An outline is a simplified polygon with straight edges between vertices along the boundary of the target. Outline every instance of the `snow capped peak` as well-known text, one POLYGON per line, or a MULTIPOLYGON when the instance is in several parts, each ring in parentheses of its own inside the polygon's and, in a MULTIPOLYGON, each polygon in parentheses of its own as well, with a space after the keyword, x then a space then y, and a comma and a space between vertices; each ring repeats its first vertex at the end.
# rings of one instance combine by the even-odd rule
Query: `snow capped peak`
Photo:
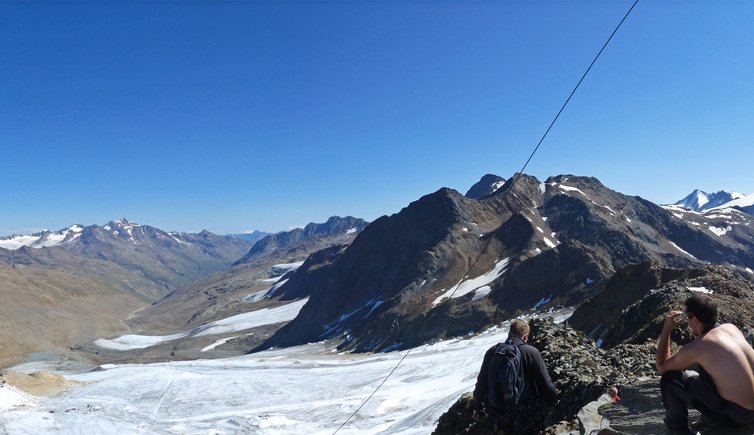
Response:
POLYGON ((674 204, 692 211, 705 211, 725 207, 731 207, 736 205, 744 207, 750 204, 744 199, 748 197, 737 192, 731 193, 722 190, 711 194, 705 192, 697 189, 693 191, 690 195, 679 201, 674 204), (742 203, 734 203, 740 200, 744 200, 742 203))
POLYGON ((683 199, 673 204, 678 206, 695 211, 700 211, 704 205, 709 202, 709 198, 706 192, 702 191, 696 188, 694 191, 683 199))
POLYGON ((139 224, 133 221, 131 221, 126 218, 120 218, 122 219, 111 221, 112 225, 113 224, 123 228, 128 228, 133 227, 140 226, 139 224))

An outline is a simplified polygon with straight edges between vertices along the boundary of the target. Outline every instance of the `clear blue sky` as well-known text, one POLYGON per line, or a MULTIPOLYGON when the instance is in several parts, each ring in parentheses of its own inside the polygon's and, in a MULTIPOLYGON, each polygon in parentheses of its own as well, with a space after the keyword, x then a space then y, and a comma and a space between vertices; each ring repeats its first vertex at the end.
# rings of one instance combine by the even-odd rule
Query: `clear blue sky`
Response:
MULTIPOLYGON (((0 2, 0 140, 0 235, 61 228, 73 223, 101 224, 121 216, 167 230, 228 233, 254 229, 276 231, 337 215, 351 215, 371 220, 397 211, 419 197, 445 186, 464 192, 486 172, 508 177, 519 169, 583 71, 632 2, 628 1, 370 2, 357 1, 217 2, 0 2)), ((540 178, 563 173, 594 176, 614 190, 663 203, 678 201, 695 188, 754 193, 754 3, 749 1, 683 2, 642 0, 599 61, 526 171, 540 178)))

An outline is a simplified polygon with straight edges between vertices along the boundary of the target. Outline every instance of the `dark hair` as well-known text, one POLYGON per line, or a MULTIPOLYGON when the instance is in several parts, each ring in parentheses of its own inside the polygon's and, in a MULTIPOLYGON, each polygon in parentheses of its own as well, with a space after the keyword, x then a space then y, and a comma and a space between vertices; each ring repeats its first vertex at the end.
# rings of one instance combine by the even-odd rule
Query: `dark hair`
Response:
POLYGON ((514 337, 521 338, 526 334, 530 332, 529 324, 526 321, 519 319, 512 321, 510 325, 509 335, 514 337))
POLYGON ((717 313, 718 315, 717 304, 710 297, 702 294, 694 294, 687 299, 685 303, 687 313, 697 318, 700 322, 706 326, 713 326, 717 321, 717 313))

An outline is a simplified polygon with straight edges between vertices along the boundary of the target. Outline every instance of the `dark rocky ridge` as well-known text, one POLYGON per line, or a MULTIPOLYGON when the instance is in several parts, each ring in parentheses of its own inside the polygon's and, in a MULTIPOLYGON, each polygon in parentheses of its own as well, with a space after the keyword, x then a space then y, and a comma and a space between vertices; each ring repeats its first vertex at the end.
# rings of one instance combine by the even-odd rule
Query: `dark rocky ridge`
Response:
POLYGON ((254 244, 247 254, 233 264, 238 265, 251 262, 255 259, 272 255, 273 253, 280 258, 286 258, 292 262, 303 260, 312 252, 337 244, 341 244, 349 242, 369 224, 361 219, 348 216, 344 217, 333 216, 323 223, 309 223, 303 228, 299 228, 266 236, 254 244))
MULTIPOLYGON (((326 277, 311 288, 312 296, 297 318, 279 331, 265 346, 285 346, 329 337, 348 331, 354 331, 357 339, 346 346, 366 350, 389 346, 396 342, 424 340, 438 337, 434 334, 424 334, 416 325, 423 325, 430 310, 426 309, 438 295, 430 289, 449 288, 455 284, 484 246, 488 238, 493 238, 472 273, 478 275, 488 270, 504 248, 493 231, 502 223, 501 217, 510 217, 510 209, 520 208, 522 199, 529 195, 526 190, 540 192, 532 177, 524 177, 514 190, 521 196, 511 195, 504 198, 496 194, 481 202, 467 198, 454 190, 443 188, 412 203, 396 215, 378 218, 360 234, 328 271, 326 277)), ((445 328, 445 322, 433 326, 438 330, 445 328)), ((468 313, 480 311, 473 309, 468 313)))
POLYGON ((596 339, 602 339, 603 345, 608 348, 621 343, 640 343, 660 335, 665 312, 680 308, 690 293, 689 288, 702 288, 712 291, 711 296, 721 305, 720 321, 733 323, 741 327, 751 326, 754 308, 754 283, 742 273, 718 266, 707 265, 683 269, 665 268, 656 263, 649 262, 632 266, 618 272, 597 295, 582 304, 568 321, 576 328, 596 339))
POLYGON ((414 202, 395 215, 381 217, 367 227, 339 257, 334 259, 311 280, 295 276, 279 291, 300 294, 304 288, 311 290, 311 299, 298 316, 259 348, 285 346, 343 336, 341 348, 370 351, 393 347, 401 348, 483 328, 515 311, 575 305, 596 294, 615 271, 635 263, 651 261, 666 267, 682 267, 707 262, 754 268, 754 219, 734 215, 707 217, 696 214, 689 219, 638 197, 626 196, 607 188, 594 178, 561 175, 542 182, 524 174, 510 191, 514 176, 493 194, 476 201, 450 189, 441 189, 414 202), (505 272, 489 283, 489 296, 475 299, 473 293, 437 304, 438 297, 458 284, 473 262, 470 279, 483 275, 506 258, 505 272), (707 228, 713 226, 732 226, 722 235, 707 228))

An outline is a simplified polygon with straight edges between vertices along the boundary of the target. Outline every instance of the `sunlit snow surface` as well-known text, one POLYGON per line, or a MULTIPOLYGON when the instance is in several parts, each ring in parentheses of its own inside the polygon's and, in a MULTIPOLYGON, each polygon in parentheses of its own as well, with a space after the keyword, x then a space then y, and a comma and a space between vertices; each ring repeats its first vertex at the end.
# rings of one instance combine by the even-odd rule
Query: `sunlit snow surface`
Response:
MULTIPOLYGON (((374 390, 405 353, 405 351, 370 355, 330 353, 323 344, 319 343, 231 358, 141 365, 108 366, 105 370, 76 375, 66 375, 69 379, 86 382, 83 386, 54 397, 38 399, 36 405, 0 412, 0 433, 19 434, 183 434, 332 434, 374 390)), ((427 434, 433 431, 438 419, 462 393, 472 390, 485 350, 505 338, 508 328, 505 324, 468 339, 454 339, 414 349, 392 376, 374 396, 339 433, 346 434, 371 434, 380 433, 427 434)), ((557 315, 561 322, 571 311, 557 315)))
POLYGON ((437 305, 449 297, 458 298, 478 289, 485 295, 490 292, 481 289, 498 278, 507 271, 507 266, 509 262, 510 258, 504 258, 496 263, 493 269, 482 275, 472 279, 468 279, 460 283, 455 285, 434 300, 433 305, 437 305))
POLYGON ((262 309, 240 314, 198 326, 190 331, 176 334, 159 336, 133 335, 125 335, 112 339, 98 339, 93 343, 102 348, 123 351, 146 348, 161 343, 191 336, 201 336, 231 333, 264 325, 289 321, 296 317, 301 309, 309 299, 305 298, 279 307, 262 309))
POLYGON ((16 250, 26 246, 33 248, 53 247, 62 244, 71 232, 74 235, 68 240, 71 242, 80 236, 83 228, 77 224, 75 224, 59 232, 52 232, 44 231, 37 235, 18 235, 4 238, 0 238, 0 248, 11 250, 16 250))

